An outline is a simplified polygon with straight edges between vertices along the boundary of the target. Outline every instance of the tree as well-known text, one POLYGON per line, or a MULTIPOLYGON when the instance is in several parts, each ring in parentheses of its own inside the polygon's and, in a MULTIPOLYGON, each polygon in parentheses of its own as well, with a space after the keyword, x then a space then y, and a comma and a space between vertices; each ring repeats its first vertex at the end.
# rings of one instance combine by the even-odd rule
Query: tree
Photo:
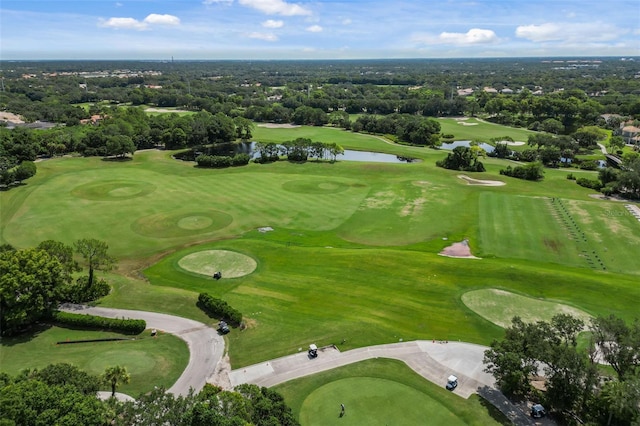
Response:
POLYGON ((73 255, 73 248, 57 241, 51 240, 44 240, 37 247, 37 249, 44 250, 51 256, 56 258, 62 265, 66 274, 66 278, 69 283, 72 279, 71 275, 75 272, 79 272, 80 268, 77 261, 74 260, 73 255))
POLYGON ((108 367, 103 374, 103 379, 105 383, 111 386, 112 393, 112 397, 115 397, 116 389, 119 384, 127 384, 130 380, 130 376, 127 371, 125 367, 119 366, 114 366, 112 367, 108 367))
POLYGON ((596 146, 598 142, 603 141, 607 136, 606 132, 596 126, 587 126, 579 129, 574 134, 573 132, 572 136, 577 142, 580 147, 586 149, 596 146))
POLYGON ((611 315, 607 317, 599 317, 591 320, 590 329, 592 336, 593 342, 601 353, 604 360, 611 366, 618 376, 618 380, 624 380, 631 377, 636 377, 640 372, 640 321, 636 320, 630 327, 620 318, 611 315))
POLYGON ((87 287, 91 287, 94 282, 94 271, 97 270, 106 271, 110 270, 115 262, 115 259, 107 254, 108 246, 105 242, 94 239, 82 239, 77 241, 76 241, 74 245, 77 252, 84 258, 86 266, 89 268, 89 273, 87 287))
POLYGON ((34 162, 30 161, 23 161, 17 168, 15 171, 14 180, 21 182, 35 175, 36 173, 36 166, 34 162))
POLYGON ((620 150, 624 148, 625 144, 625 143, 624 139, 620 136, 612 136, 609 141, 609 144, 611 148, 611 151, 615 153, 616 150, 620 150))
POLYGON ((116 135, 108 137, 106 144, 106 150, 108 155, 116 156, 122 158, 128 153, 132 154, 136 151, 136 147, 132 140, 130 136, 124 135, 116 135))
POLYGON ((459 146, 454 148, 452 152, 443 160, 435 162, 437 166, 453 170, 457 170, 481 172, 485 170, 482 162, 478 161, 478 153, 469 147, 459 146))
POLYGON ((37 249, 27 249, 23 250, 11 250, 0 252, 0 336, 13 334, 25 327, 51 314, 62 297, 65 280, 64 268, 56 258, 49 255, 46 251, 37 249))
POLYGON ((612 424, 619 425, 630 425, 640 417, 640 411, 638 407, 640 406, 640 379, 637 378, 632 380, 622 382, 618 381, 611 381, 606 384, 602 391, 602 396, 607 407, 609 413, 607 421, 607 426, 612 424), (611 422, 615 419, 615 423, 611 422))
POLYGON ((51 386, 73 386, 79 391, 86 395, 95 395, 99 389, 101 384, 100 378, 92 375, 84 371, 73 365, 64 363, 49 365, 43 369, 36 372, 35 378, 51 386))

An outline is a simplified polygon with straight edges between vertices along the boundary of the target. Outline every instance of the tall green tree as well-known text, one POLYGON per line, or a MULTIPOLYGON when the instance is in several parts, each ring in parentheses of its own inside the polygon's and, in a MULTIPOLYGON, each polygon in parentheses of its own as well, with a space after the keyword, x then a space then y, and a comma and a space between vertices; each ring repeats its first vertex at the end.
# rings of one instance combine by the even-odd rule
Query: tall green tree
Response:
POLYGON ((23 250, 10 250, 0 252, 0 336, 12 334, 50 314, 57 306, 63 293, 63 287, 66 282, 64 268, 58 259, 49 255, 46 251, 37 249, 25 249, 23 250))
POLYGON ((91 287, 94 282, 94 271, 97 270, 106 271, 111 269, 116 260, 107 254, 108 246, 105 242, 95 239, 79 239, 74 245, 76 250, 83 258, 85 263, 89 270, 89 274, 88 278, 87 287, 91 287))

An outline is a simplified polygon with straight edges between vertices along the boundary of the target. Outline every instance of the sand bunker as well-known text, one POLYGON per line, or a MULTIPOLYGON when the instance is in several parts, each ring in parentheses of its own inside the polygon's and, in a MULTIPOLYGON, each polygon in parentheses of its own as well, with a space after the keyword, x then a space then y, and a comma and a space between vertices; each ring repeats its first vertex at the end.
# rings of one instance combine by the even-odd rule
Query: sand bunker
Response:
POLYGON ((8 112, 0 111, 0 121, 8 121, 16 124, 20 124, 24 123, 24 121, 21 116, 18 115, 13 113, 8 112))
POLYGON ((253 272, 257 266, 257 262, 252 258, 243 254, 226 250, 206 250, 190 254, 180 259, 178 264, 182 269, 210 277, 217 272, 221 272, 223 278, 235 278, 244 276, 253 272))
POLYGON ((499 141, 496 143, 505 144, 509 146, 522 146, 526 144, 525 142, 521 141, 514 141, 502 140, 504 141, 499 141))
POLYGON ((189 112, 191 111, 179 109, 174 109, 154 108, 147 108, 143 111, 147 112, 166 113, 182 113, 189 112))
POLYGON ((473 256, 469 246, 468 239, 464 239, 463 241, 455 243, 443 249, 439 254, 439 255, 447 257, 458 258, 463 258, 480 259, 480 258, 473 256))
POLYGON ((471 123, 463 121, 459 121, 456 123, 464 126, 475 126, 479 124, 477 123, 471 123))
POLYGON ((478 180, 465 175, 458 175, 458 178, 462 179, 466 181, 468 185, 485 186, 502 186, 506 185, 506 183, 501 181, 487 180, 478 180))
POLYGON ((288 123, 261 123, 257 125, 258 127, 271 128, 286 128, 284 129, 291 128, 296 128, 301 127, 300 125, 296 125, 288 123))

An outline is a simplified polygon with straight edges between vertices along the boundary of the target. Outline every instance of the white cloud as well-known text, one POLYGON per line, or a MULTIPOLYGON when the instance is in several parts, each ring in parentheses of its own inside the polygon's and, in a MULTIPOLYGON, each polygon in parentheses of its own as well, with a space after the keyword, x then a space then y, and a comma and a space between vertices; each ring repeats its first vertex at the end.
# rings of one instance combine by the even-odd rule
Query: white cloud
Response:
POLYGON ((439 35, 438 39, 446 44, 463 45, 484 44, 497 42, 498 38, 494 31, 485 29, 480 29, 474 28, 465 33, 454 33, 444 32, 439 35))
POLYGON ((180 25, 180 19, 174 15, 164 14, 150 14, 145 18, 143 22, 147 24, 166 25, 180 25))
POLYGON ((587 42, 612 41, 628 31, 609 24, 594 22, 588 23, 546 23, 538 25, 526 25, 517 27, 515 33, 517 37, 526 39, 535 42, 550 42, 554 41, 571 42, 579 42, 583 43, 587 42))
POLYGON ((140 31, 148 29, 152 25, 171 25, 175 26, 180 24, 180 19, 174 15, 162 14, 150 14, 142 21, 129 17, 113 17, 106 20, 100 19, 97 26, 108 28, 119 29, 132 29, 140 31))
POLYGON ((271 15, 296 16, 297 15, 310 15, 311 11, 297 4, 289 3, 282 0, 238 0, 239 4, 256 9, 264 13, 271 15))
POLYGON ((352 20, 348 18, 346 18, 341 21, 341 23, 344 25, 350 25, 352 22, 352 20))
POLYGON ((306 28, 306 31, 311 32, 318 33, 323 31, 323 29, 321 26, 317 25, 313 25, 306 28))
POLYGON ((275 34, 271 33, 265 33, 253 32, 247 35, 250 38, 273 42, 278 40, 278 38, 275 34))
POLYGON ((280 28, 284 26, 284 22, 281 20, 272 20, 271 19, 264 21, 262 24, 263 27, 268 28, 280 28))
POLYGON ((146 29, 147 25, 145 23, 141 22, 136 19, 128 17, 113 17, 106 20, 100 19, 98 25, 102 27, 108 28, 119 29, 129 29, 142 30, 146 29))
POLYGON ((124 5, 120 2, 116 2, 115 5, 117 7, 121 7, 124 5))

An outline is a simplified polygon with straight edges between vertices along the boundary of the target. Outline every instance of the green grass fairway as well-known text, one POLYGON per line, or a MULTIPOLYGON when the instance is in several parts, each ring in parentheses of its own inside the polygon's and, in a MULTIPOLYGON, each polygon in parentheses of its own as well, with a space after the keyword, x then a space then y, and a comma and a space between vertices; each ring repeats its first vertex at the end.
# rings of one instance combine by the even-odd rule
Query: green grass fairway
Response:
POLYGON ((403 362, 387 359, 377 359, 365 361, 289 382, 276 386, 303 426, 339 424, 358 425, 411 425, 426 424, 477 425, 488 425, 509 424, 508 420, 492 407, 487 407, 481 398, 472 395, 467 401, 424 379, 411 370, 403 362), (340 417, 340 404, 345 404, 345 415, 340 417))
MULTIPOLYGON (((4 338, 0 350, 0 371, 13 375, 24 369, 31 368, 42 368, 53 363, 70 363, 94 375, 101 375, 107 367, 118 365, 125 366, 131 376, 130 384, 119 387, 119 391, 135 396, 151 390, 156 386, 163 386, 168 388, 174 384, 188 363, 189 353, 185 342, 169 334, 161 334, 154 338, 150 337, 147 333, 143 333, 134 340, 56 345, 60 341, 121 337, 130 338, 133 337, 111 332, 76 330, 59 327, 40 328, 32 333, 13 338, 4 338)), ((110 390, 109 386, 105 386, 103 390, 110 390)))
POLYGON ((188 271, 193 272, 210 277, 219 270, 222 274, 223 278, 235 278, 244 276, 250 274, 256 269, 257 265, 255 260, 245 255, 236 252, 225 250, 207 250, 190 254, 180 259, 178 263, 180 267, 188 271))
POLYGON ((480 140, 488 142, 494 138, 506 136, 510 136, 516 141, 527 142, 529 135, 533 134, 534 132, 521 128, 515 128, 504 126, 473 118, 468 118, 464 120, 448 118, 441 118, 437 120, 441 126, 441 132, 444 134, 453 134, 455 140, 480 140))
POLYGON ((305 425, 325 425, 337 422, 346 425, 386 425, 390 424, 399 425, 413 425, 420 424, 427 419, 434 424, 465 425, 463 421, 428 396, 404 384, 391 380, 367 377, 341 379, 324 385, 312 392, 304 401, 300 415, 300 424, 305 425), (341 404, 345 404, 345 415, 340 418, 341 404))
POLYGON ((505 328, 511 325, 511 319, 515 316, 519 316, 524 322, 550 321, 554 315, 561 314, 571 315, 584 321, 586 327, 589 323, 590 315, 581 310, 567 305, 546 300, 541 300, 523 296, 502 290, 496 289, 482 289, 464 293, 461 298, 465 305, 479 315, 495 324, 505 328))

